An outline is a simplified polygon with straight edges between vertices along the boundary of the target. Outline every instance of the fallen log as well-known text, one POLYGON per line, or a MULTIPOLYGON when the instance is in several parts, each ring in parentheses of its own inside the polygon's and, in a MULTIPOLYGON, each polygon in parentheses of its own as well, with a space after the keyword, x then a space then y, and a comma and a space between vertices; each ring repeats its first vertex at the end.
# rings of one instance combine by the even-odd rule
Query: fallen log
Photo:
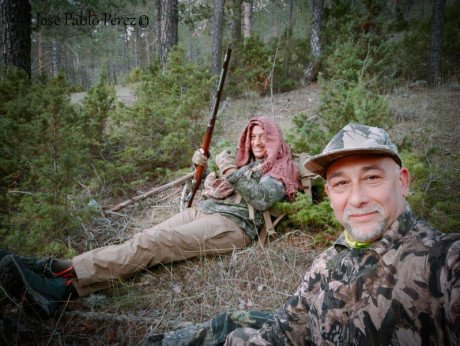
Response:
POLYGON ((186 181, 193 178, 195 172, 190 172, 184 176, 166 184, 155 188, 140 195, 131 198, 109 209, 110 212, 114 212, 119 210, 127 206, 149 197, 155 194, 166 190, 170 188, 185 182, 186 181))

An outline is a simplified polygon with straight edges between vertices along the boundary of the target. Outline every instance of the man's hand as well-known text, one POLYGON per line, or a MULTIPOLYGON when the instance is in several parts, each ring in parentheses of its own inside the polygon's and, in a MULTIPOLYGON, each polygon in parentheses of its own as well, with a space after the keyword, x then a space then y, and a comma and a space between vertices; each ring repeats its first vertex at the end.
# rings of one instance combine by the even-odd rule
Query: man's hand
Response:
POLYGON ((193 156, 192 158, 192 162, 194 165, 195 166, 201 166, 205 168, 207 167, 207 162, 208 158, 205 154, 203 149, 201 148, 200 148, 195 151, 193 156))
POLYGON ((229 150, 225 150, 217 155, 216 156, 215 161, 222 175, 226 175, 236 170, 237 168, 236 164, 235 163, 235 157, 233 153, 232 154, 229 150))

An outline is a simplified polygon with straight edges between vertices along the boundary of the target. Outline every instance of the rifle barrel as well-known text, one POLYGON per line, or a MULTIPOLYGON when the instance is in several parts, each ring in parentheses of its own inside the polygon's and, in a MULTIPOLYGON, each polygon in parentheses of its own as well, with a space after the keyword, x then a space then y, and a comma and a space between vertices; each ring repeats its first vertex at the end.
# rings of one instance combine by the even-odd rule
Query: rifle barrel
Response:
MULTIPOLYGON (((212 112, 209 120, 207 125, 207 129, 203 139, 202 147, 206 155, 209 156, 209 149, 216 119, 217 117, 220 101, 225 80, 227 72, 232 49, 227 47, 227 51, 225 56, 223 65, 220 76, 217 92, 215 98, 212 112)), ((204 166, 197 166, 196 168, 193 182, 194 186, 189 199, 187 207, 191 207, 193 200, 197 190, 198 190, 202 180, 202 175, 204 170, 204 166)))

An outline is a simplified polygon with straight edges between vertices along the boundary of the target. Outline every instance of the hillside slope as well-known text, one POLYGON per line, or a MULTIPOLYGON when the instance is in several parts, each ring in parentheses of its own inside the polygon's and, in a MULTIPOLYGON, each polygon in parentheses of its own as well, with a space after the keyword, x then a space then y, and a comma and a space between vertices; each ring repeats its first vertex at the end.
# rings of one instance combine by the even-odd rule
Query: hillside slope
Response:
MULTIPOLYGON (((281 305, 294 290, 312 259, 321 249, 313 244, 310 229, 290 229, 271 240, 270 246, 263 249, 255 246, 223 256, 200 258, 170 265, 159 265, 126 281, 115 284, 112 289, 69 303, 52 319, 45 321, 32 321, 21 307, 3 301, 3 322, 0 326, 5 344, 13 345, 46 344, 52 345, 73 344, 87 345, 106 344, 131 345, 141 341, 146 332, 171 330, 207 320, 219 312, 240 309, 248 309, 270 311, 281 305)), ((424 88, 403 88, 388 96, 397 123, 390 131, 396 143, 401 144, 406 135, 410 133, 413 147, 422 153, 429 147, 435 146, 454 159, 458 157, 460 142, 460 91, 453 88, 446 87, 430 91, 424 88)), ((218 124, 218 134, 213 143, 225 137, 231 144, 235 142, 249 118, 262 115, 273 116, 284 130, 291 128, 293 117, 301 112, 313 117, 319 101, 319 89, 316 83, 290 92, 274 95, 273 99, 249 95, 244 99, 228 99, 218 124)), ((153 225, 178 212, 181 187, 176 187, 96 221, 88 231, 95 235, 94 246, 121 241, 149 226, 153 225)), ((117 94, 124 103, 131 104, 136 95, 128 88, 117 88, 117 94)), ((435 163, 447 170, 452 168, 453 159, 435 163)), ((75 102, 84 95, 80 94, 72 96, 75 102)), ((451 196, 459 191, 450 191, 451 196)), ((458 183, 451 188, 458 189, 458 183)))

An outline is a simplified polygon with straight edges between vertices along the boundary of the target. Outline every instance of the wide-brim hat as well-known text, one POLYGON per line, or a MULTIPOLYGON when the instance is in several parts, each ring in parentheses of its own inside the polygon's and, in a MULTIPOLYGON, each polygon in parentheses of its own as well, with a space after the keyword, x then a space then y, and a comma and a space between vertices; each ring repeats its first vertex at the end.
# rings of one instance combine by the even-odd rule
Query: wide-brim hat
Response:
POLYGON ((385 130, 377 127, 372 127, 360 124, 350 123, 338 132, 332 139, 325 148, 322 153, 309 158, 303 163, 306 169, 326 179, 326 174, 328 166, 334 161, 340 158, 353 155, 367 155, 371 154, 378 155, 390 156, 402 167, 402 161, 398 153, 396 146, 392 143, 388 134, 385 130))

